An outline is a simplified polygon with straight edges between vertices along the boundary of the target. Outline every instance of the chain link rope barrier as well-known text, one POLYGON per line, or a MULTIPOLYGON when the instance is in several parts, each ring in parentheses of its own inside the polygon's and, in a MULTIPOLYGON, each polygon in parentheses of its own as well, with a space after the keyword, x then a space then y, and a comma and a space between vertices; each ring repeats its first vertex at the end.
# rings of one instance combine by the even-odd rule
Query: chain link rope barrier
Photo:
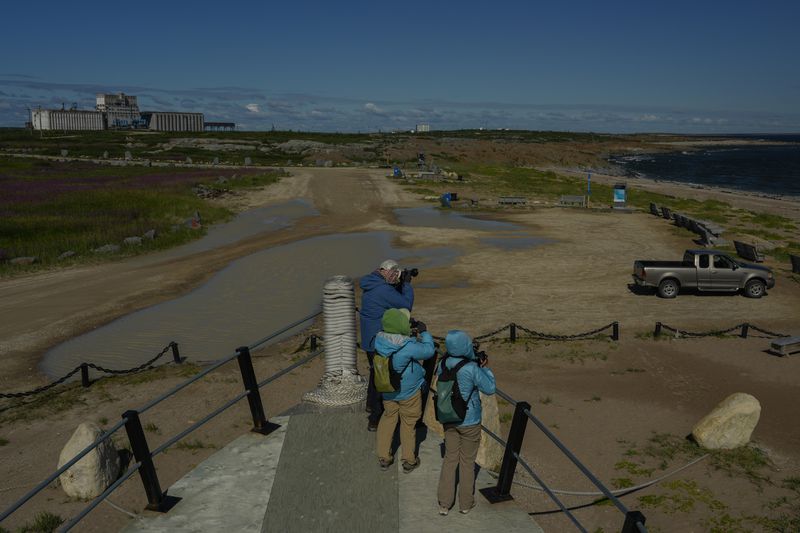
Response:
MULTIPOLYGON (((107 374, 118 375, 128 374, 138 372, 151 367, 153 363, 166 354, 176 343, 170 342, 162 351, 148 361, 130 369, 116 370, 103 367, 94 363, 85 363, 86 366, 107 374)), ((49 390, 58 385, 63 383, 81 370, 83 365, 78 365, 66 375, 51 383, 41 387, 27 391, 14 393, 0 393, 0 398, 20 398, 35 395, 49 390)))
POLYGON ((726 329, 716 330, 712 330, 704 332, 693 332, 679 329, 661 322, 656 322, 654 333, 656 337, 661 334, 661 330, 666 330, 672 332, 676 338, 681 337, 697 338, 719 336, 725 335, 738 330, 742 331, 739 336, 746 338, 748 330, 752 329, 772 337, 785 338, 791 335, 781 333, 773 332, 746 322, 738 324, 726 329))

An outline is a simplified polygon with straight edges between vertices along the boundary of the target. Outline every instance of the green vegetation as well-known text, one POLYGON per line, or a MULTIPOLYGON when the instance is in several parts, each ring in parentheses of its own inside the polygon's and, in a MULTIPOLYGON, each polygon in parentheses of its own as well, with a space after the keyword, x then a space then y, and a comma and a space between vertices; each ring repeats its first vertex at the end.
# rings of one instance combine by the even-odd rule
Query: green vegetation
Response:
POLYGON ((146 424, 145 424, 143 428, 145 431, 158 434, 160 433, 160 428, 154 423, 150 422, 146 424))
POLYGON ((4 438, 0 438, 0 446, 4 446, 8 445, 10 441, 4 438))
POLYGON ((197 212, 201 214, 203 225, 227 220, 232 215, 230 211, 198 197, 192 190, 193 186, 202 185, 209 189, 219 188, 232 189, 265 186, 279 180, 278 172, 252 171, 235 177, 231 171, 177 168, 153 168, 140 166, 112 167, 85 162, 64 162, 0 157, 0 249, 6 257, 37 257, 37 264, 28 266, 0 263, 0 276, 50 265, 60 265, 83 261, 98 261, 108 256, 91 251, 107 244, 122 245, 121 250, 113 256, 125 256, 174 246, 198 237, 203 232, 186 227, 185 221, 197 212), (127 237, 142 236, 152 228, 158 233, 155 239, 144 239, 140 245, 125 245, 121 242, 127 237), (60 260, 59 255, 71 250, 76 255, 60 260))
POLYGON ((180 450, 193 451, 204 449, 215 448, 215 446, 211 444, 207 444, 198 439, 191 440, 187 439, 188 440, 181 440, 176 444, 176 448, 180 450))
POLYGON ((550 404, 553 401, 551 397, 549 396, 545 397, 540 397, 539 399, 539 403, 546 405, 550 404))
POLYGON ((101 417, 99 420, 99 424, 102 426, 107 425, 108 423, 108 418, 106 417, 101 417))
POLYGON ((513 413, 502 413, 500 416, 500 422, 503 423, 507 423, 511 421, 513 417, 513 413))
POLYGON ((17 529, 17 533, 51 533, 57 530, 58 527, 64 523, 64 519, 57 515, 45 511, 40 513, 36 514, 32 523, 27 523, 17 529))

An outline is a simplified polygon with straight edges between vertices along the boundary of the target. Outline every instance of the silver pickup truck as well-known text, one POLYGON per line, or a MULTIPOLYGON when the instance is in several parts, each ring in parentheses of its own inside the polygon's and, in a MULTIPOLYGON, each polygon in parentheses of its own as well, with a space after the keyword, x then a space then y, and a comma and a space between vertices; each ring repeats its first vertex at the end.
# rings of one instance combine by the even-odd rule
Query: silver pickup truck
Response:
POLYGON ((633 276, 634 283, 639 286, 656 288, 658 295, 664 298, 675 298, 682 288, 695 288, 701 291, 723 291, 734 292, 741 289, 746 297, 759 298, 766 293, 766 289, 774 287, 775 281, 772 271, 768 267, 740 262, 719 251, 700 249, 702 250, 686 250, 682 261, 656 261, 638 260, 634 261, 633 276))

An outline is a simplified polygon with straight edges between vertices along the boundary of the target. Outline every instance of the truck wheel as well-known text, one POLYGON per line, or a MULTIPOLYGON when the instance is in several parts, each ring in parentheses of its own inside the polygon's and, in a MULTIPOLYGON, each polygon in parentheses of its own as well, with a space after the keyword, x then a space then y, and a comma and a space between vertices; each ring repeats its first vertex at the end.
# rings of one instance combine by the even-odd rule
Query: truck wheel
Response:
POLYGON ((658 295, 663 298, 675 298, 678 294, 680 286, 676 279, 665 279, 659 284, 658 289, 658 295))
POLYGON ((756 279, 752 279, 746 283, 744 290, 744 295, 750 298, 758 298, 762 297, 765 293, 765 284, 760 280, 756 279))

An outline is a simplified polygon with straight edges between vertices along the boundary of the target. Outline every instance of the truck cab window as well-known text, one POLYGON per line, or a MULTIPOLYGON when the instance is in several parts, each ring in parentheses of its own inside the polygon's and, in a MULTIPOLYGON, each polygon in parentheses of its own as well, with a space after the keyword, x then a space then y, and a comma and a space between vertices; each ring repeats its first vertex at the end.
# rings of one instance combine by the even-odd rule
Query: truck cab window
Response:
POLYGON ((699 256, 699 265, 698 263, 699 268, 708 268, 709 266, 709 256, 706 254, 704 254, 699 256))
POLYGON ((718 255, 714 257, 714 267, 721 269, 732 269, 732 266, 730 262, 727 258, 723 256, 718 255))

